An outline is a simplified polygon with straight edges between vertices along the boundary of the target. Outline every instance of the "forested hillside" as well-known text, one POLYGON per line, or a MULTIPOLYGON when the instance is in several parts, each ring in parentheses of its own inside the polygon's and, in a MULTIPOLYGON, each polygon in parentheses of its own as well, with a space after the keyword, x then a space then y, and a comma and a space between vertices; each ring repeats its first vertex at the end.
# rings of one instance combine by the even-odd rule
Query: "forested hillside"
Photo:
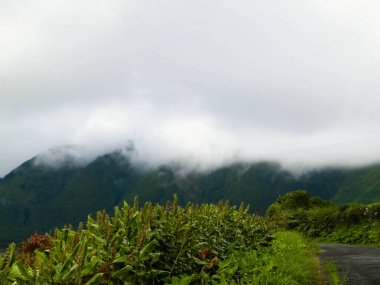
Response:
POLYGON ((185 175, 181 172, 180 166, 162 166, 154 169, 144 168, 133 164, 118 151, 97 158, 86 166, 80 166, 69 161, 59 167, 50 167, 35 163, 36 158, 29 160, 0 180, 0 218, 2 222, 2 229, 0 233, 0 242, 3 246, 11 241, 20 241, 35 231, 44 232, 58 226, 70 223, 75 225, 89 214, 101 209, 105 209, 110 212, 114 206, 125 200, 131 202, 136 194, 142 203, 148 201, 163 204, 175 194, 179 195, 179 204, 184 205, 188 202, 200 203, 207 202, 217 202, 221 200, 229 200, 231 204, 239 204, 243 202, 251 205, 251 211, 264 213, 269 205, 275 201, 279 195, 298 189, 307 189, 311 194, 337 203, 358 202, 367 203, 380 200, 380 166, 377 165, 359 169, 348 169, 330 168, 308 172, 297 178, 278 164, 266 162, 254 163, 236 163, 206 173, 190 172, 185 175))

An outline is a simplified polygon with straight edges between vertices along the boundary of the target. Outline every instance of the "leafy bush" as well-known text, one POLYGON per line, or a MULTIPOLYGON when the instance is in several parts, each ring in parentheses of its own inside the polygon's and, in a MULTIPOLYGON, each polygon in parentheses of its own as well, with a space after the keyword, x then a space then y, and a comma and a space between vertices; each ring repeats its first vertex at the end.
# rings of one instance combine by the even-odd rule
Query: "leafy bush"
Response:
MULTIPOLYGON (((125 203, 121 209, 116 207, 112 217, 105 212, 98 212, 96 218, 89 217, 84 228, 81 224, 77 230, 68 227, 58 230, 51 236, 34 235, 19 247, 17 261, 15 257, 14 244, 2 260, 0 266, 3 278, 1 284, 63 284, 177 284, 182 284, 203 282, 219 272, 221 267, 232 255, 267 247, 272 239, 267 223, 263 218, 251 214, 244 207, 236 208, 224 203, 215 205, 205 204, 198 206, 190 204, 183 208, 178 206, 177 199, 163 206, 146 203, 141 209, 137 205, 137 199, 132 207, 125 203)), ((238 274, 231 277, 238 282, 238 274)))
POLYGON ((194 205, 189 204, 185 207, 179 207, 176 197, 173 202, 169 202, 164 206, 147 203, 140 209, 136 198, 133 207, 125 203, 121 209, 116 207, 113 217, 104 212, 98 212, 95 218, 89 216, 86 225, 81 224, 75 231, 69 226, 55 231, 53 235, 33 235, 16 250, 15 244, 11 244, 6 252, 0 256, 0 284, 160 284, 184 285, 197 284, 312 284, 314 272, 311 256, 306 243, 299 234, 287 232, 274 233, 274 224, 263 218, 249 213, 247 208, 230 207, 227 203, 194 205))
POLYGON ((380 239, 379 223, 380 215, 380 203, 376 203, 368 205, 352 204, 338 206, 331 204, 316 197, 312 197, 308 199, 308 194, 302 190, 285 194, 281 197, 268 209, 267 216, 270 220, 274 221, 277 225, 286 229, 296 230, 311 238, 318 238, 325 241, 355 244, 380 244, 380 239))
POLYGON ((285 195, 279 197, 276 202, 269 207, 268 212, 270 214, 274 214, 275 211, 282 210, 293 210, 303 208, 308 208, 310 205, 310 195, 307 191, 303 190, 298 190, 296 191, 291 192, 284 194, 285 195))

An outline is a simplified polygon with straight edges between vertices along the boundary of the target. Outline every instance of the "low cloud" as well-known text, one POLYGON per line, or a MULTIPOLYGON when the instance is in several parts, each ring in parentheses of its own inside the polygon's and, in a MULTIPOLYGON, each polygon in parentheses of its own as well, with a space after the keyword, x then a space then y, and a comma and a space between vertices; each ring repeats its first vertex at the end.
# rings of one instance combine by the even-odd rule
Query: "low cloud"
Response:
POLYGON ((380 159, 379 105, 380 45, 377 31, 380 21, 376 13, 380 5, 370 1, 292 1, 285 3, 281 1, 177 1, 98 1, 90 4, 86 1, 60 1, 34 0, 17 2, 5 1, 0 4, 0 86, 0 127, 2 139, 0 143, 0 175, 4 175, 23 161, 58 145, 83 145, 93 156, 121 147, 133 139, 140 159, 153 165, 181 160, 201 169, 205 169, 238 160, 277 160, 288 166, 355 165, 375 162, 380 159))

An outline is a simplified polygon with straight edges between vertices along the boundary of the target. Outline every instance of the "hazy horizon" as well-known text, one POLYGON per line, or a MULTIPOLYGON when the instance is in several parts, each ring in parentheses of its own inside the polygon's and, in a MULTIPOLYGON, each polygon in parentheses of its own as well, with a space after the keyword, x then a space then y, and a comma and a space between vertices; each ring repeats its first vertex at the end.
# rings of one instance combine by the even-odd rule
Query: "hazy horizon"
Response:
POLYGON ((1 1, 0 7, 0 127, 2 139, 0 145, 0 178, 27 159, 60 145, 79 145, 85 147, 89 157, 121 147, 131 140, 135 142, 140 159, 155 165, 179 159, 193 165, 213 167, 234 161, 278 161, 287 166, 316 167, 334 165, 362 165, 380 161, 380 95, 380 38, 377 34, 380 20, 377 14, 380 4, 374 1, 272 1, 222 0, 196 1, 100 0, 95 2, 31 0, 27 1, 1 1))

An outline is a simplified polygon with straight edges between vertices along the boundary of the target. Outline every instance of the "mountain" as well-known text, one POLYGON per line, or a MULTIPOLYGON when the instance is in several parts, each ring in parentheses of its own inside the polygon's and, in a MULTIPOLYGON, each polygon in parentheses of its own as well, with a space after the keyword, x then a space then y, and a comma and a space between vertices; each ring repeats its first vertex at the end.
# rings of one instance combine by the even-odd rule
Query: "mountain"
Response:
POLYGON ((296 189, 308 189, 312 194, 331 201, 341 203, 355 202, 368 203, 380 200, 380 164, 355 169, 329 168, 311 171, 296 177, 276 163, 267 162, 253 163, 238 163, 222 167, 205 173, 191 172, 184 175, 180 165, 162 166, 152 169, 132 163, 128 152, 118 151, 101 156, 88 163, 77 163, 74 153, 72 149, 69 151, 52 151, 52 159, 42 164, 40 155, 27 161, 0 180, 0 217, 2 224, 0 235, 0 245, 3 246, 11 241, 20 241, 35 231, 45 232, 68 223, 75 225, 89 214, 101 209, 112 211, 113 207, 125 200, 131 203, 137 194, 141 204, 147 201, 165 204, 174 194, 178 194, 180 203, 218 202, 220 200, 229 200, 231 204, 250 204, 252 210, 264 213, 268 206, 276 200, 278 196, 296 189))

